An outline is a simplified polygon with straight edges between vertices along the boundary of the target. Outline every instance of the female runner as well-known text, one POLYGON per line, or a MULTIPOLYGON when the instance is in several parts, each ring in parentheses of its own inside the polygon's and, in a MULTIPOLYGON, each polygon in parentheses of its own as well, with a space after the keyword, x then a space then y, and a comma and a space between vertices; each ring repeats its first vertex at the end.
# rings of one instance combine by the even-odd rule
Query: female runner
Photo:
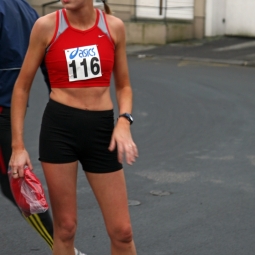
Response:
MULTIPOLYGON (((12 156, 10 162, 11 170, 14 177, 18 178, 23 176, 23 169, 25 165, 32 166, 23 141, 23 130, 26 107, 30 89, 37 70, 44 57, 48 72, 52 91, 43 116, 40 135, 39 158, 42 164, 49 192, 53 215, 54 233, 54 240, 53 255, 74 255, 74 240, 77 224, 76 185, 78 162, 80 162, 101 209, 107 231, 111 241, 111 255, 136 255, 129 214, 126 187, 122 163, 124 156, 128 164, 132 164, 138 156, 137 148, 131 136, 130 127, 133 121, 131 114, 132 108, 132 91, 129 79, 125 45, 125 29, 122 21, 93 7, 93 0, 61 0, 63 9, 40 18, 36 22, 32 30, 29 47, 20 73, 14 88, 11 109, 12 133, 12 156), (114 127, 113 105, 110 95, 110 80, 112 71, 114 75, 116 95, 119 111, 119 117, 114 127)), ((104 3, 106 12, 110 13, 108 6, 104 3)))

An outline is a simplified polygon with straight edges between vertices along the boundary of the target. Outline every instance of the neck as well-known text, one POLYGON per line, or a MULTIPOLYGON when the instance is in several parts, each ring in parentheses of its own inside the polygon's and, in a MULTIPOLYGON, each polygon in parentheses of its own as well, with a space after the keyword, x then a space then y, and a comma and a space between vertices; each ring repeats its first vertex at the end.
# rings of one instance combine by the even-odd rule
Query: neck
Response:
POLYGON ((83 30, 85 30, 91 27, 95 24, 96 18, 96 10, 95 10, 92 2, 85 5, 80 8, 75 9, 77 10, 66 9, 66 11, 67 17, 71 25, 76 28, 83 30))

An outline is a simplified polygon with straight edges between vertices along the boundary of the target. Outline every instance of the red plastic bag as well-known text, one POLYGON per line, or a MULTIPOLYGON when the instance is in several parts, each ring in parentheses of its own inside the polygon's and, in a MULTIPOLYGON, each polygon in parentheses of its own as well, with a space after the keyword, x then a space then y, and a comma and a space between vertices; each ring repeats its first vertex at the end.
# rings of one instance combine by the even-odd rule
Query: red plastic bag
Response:
POLYGON ((20 178, 14 179, 10 173, 9 177, 11 189, 16 202, 18 206, 23 213, 26 217, 30 216, 31 214, 42 213, 48 210, 48 204, 46 200, 43 188, 41 183, 33 171, 32 171, 26 166, 24 170, 24 177, 20 178))

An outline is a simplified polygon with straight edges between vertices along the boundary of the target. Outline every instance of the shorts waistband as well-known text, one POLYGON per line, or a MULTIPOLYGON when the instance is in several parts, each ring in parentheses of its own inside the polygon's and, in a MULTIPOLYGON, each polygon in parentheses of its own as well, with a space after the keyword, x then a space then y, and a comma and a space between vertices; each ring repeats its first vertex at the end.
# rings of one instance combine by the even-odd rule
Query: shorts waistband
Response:
POLYGON ((110 114, 108 113, 113 113, 113 109, 105 110, 98 110, 100 111, 94 110, 86 110, 77 108, 63 104, 53 100, 50 97, 48 104, 50 106, 54 107, 56 109, 64 110, 68 112, 73 112, 90 114, 95 116, 102 116, 110 114))

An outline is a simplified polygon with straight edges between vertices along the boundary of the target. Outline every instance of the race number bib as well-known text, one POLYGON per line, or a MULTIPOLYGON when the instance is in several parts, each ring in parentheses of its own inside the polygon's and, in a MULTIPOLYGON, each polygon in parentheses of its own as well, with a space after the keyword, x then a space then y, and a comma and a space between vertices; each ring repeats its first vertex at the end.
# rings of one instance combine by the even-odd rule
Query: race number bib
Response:
POLYGON ((65 50, 65 53, 67 64, 69 79, 70 82, 81 80, 93 79, 94 78, 102 76, 101 69, 101 64, 99 55, 98 50, 96 45, 90 45, 92 46, 87 46, 69 49, 65 50))

